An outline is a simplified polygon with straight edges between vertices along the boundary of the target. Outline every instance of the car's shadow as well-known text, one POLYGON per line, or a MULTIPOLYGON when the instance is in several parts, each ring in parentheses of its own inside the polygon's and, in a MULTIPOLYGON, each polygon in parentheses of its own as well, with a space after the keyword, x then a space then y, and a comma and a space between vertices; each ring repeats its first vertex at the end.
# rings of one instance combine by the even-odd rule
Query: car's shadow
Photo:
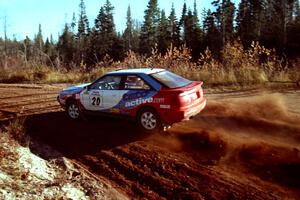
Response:
MULTIPOLYGON (((100 117, 89 118, 89 121, 75 121, 68 118, 64 112, 55 112, 53 113, 48 113, 29 116, 25 123, 26 131, 31 137, 49 145, 60 152, 65 156, 70 158, 74 158, 89 154, 93 154, 102 150, 109 149, 143 139, 147 136, 141 133, 134 122, 126 120, 115 119, 100 117)), ((41 153, 37 152, 35 153, 39 154, 41 153)))

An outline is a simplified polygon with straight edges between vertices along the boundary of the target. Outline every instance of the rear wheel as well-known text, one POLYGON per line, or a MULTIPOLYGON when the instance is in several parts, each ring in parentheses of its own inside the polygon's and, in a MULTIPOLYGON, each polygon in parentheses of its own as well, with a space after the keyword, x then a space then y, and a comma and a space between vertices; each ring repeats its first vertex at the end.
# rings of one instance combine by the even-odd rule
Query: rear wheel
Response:
POLYGON ((80 109, 76 102, 74 101, 70 101, 67 105, 67 110, 66 108, 67 113, 70 118, 75 120, 80 119, 81 116, 80 109))
POLYGON ((148 108, 147 108, 140 111, 137 119, 140 127, 145 131, 148 132, 153 132, 161 129, 161 123, 158 115, 155 111, 155 110, 148 108))

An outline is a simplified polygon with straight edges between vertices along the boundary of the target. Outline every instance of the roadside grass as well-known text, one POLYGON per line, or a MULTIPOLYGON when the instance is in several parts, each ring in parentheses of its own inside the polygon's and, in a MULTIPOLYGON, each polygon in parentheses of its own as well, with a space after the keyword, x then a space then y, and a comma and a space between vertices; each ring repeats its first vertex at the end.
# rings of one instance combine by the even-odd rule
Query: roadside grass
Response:
MULTIPOLYGON (((2 194, 3 196, 4 189, 7 187, 13 188, 13 190, 18 191, 23 190, 25 184, 21 184, 22 180, 28 179, 28 174, 27 170, 22 169, 18 162, 21 158, 17 150, 22 142, 24 146, 25 133, 24 135, 24 119, 17 118, 13 120, 7 125, 0 130, 0 158, 1 156, 0 163, 0 198, 2 194), (14 177, 14 181, 12 183, 12 177, 14 177), (4 182, 8 184, 3 185, 4 182)), ((6 195, 10 196, 9 194, 6 195)))
POLYGON ((9 122, 8 126, 5 127, 5 132, 14 140, 18 142, 21 146, 28 147, 30 142, 30 138, 26 133, 25 125, 26 117, 16 117, 9 122))
POLYGON ((244 49, 239 41, 226 45, 222 52, 222 57, 217 61, 208 49, 202 54, 197 62, 191 62, 191 53, 187 48, 183 47, 178 49, 174 48, 167 51, 166 55, 162 56, 154 49, 151 56, 147 58, 137 55, 130 50, 123 62, 114 62, 108 56, 94 67, 78 66, 68 70, 62 67, 56 68, 44 65, 35 65, 35 64, 4 70, 0 70, 0 83, 75 83, 90 82, 109 71, 125 68, 136 68, 140 67, 163 68, 170 70, 191 80, 199 80, 204 81, 206 85, 250 85, 254 84, 259 85, 269 82, 300 82, 300 73, 299 66, 300 61, 296 61, 291 63, 285 63, 277 57, 275 51, 264 48, 257 43, 253 43, 250 49, 244 49))

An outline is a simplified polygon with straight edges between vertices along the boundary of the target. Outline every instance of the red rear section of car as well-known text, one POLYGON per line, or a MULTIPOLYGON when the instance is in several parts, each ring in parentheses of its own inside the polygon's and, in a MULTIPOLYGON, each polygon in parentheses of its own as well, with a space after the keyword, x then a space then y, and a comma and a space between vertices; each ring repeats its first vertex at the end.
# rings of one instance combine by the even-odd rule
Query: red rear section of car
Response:
POLYGON ((195 81, 190 84, 184 87, 173 89, 163 89, 158 92, 157 97, 161 96, 164 97, 165 101, 162 105, 161 103, 158 111, 162 121, 167 124, 171 124, 185 120, 187 120, 196 115, 203 110, 206 104, 206 100, 203 96, 202 82, 195 81))

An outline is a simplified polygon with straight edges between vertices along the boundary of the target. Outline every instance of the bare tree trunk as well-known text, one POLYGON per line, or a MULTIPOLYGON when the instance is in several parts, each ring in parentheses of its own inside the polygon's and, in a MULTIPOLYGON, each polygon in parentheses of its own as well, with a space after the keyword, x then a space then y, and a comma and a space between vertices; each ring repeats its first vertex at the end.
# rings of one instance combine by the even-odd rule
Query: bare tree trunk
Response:
POLYGON ((286 0, 282 0, 283 17, 283 48, 285 49, 287 42, 287 26, 289 22, 288 9, 290 8, 288 8, 289 6, 287 1, 286 0))
POLYGON ((7 56, 8 55, 4 54, 4 70, 8 69, 7 68, 7 56))
POLYGON ((6 71, 7 67, 7 19, 5 15, 4 20, 4 68, 6 71))
POLYGON ((26 42, 23 43, 24 47, 24 55, 25 67, 27 67, 27 45, 24 43, 26 42))

